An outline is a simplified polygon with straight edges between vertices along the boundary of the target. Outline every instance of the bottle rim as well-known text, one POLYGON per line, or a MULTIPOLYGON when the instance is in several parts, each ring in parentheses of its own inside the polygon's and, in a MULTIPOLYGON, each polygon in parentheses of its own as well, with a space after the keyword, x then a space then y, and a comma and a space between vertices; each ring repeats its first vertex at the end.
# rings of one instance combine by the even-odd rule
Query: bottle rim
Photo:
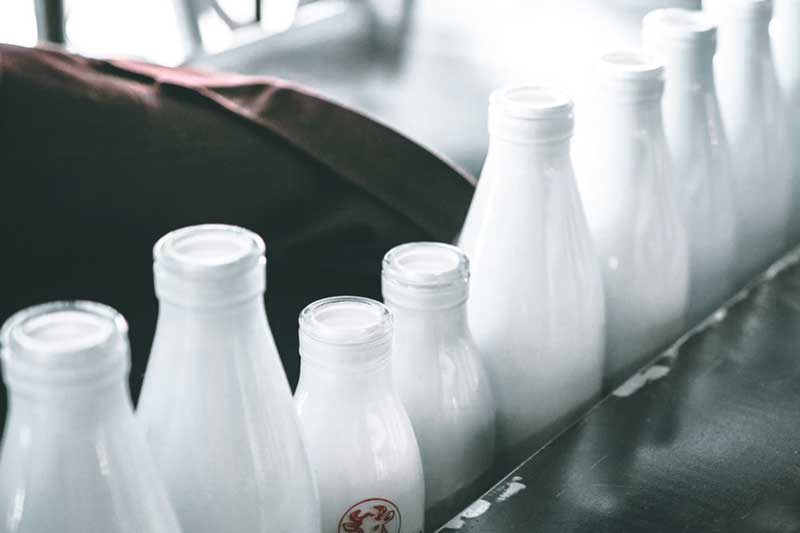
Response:
POLYGON ((266 262, 264 242, 258 234, 237 226, 221 224, 203 224, 175 230, 161 237, 153 248, 155 288, 158 297, 171 303, 188 307, 219 308, 240 303, 264 293, 266 286, 266 262))
POLYGON ((596 62, 595 71, 595 85, 606 90, 609 94, 621 100, 630 102, 659 100, 663 94, 664 82, 664 67, 654 54, 638 49, 618 49, 608 51, 601 55, 596 62))
POLYGON ((573 109, 573 102, 569 97, 557 90, 547 86, 532 84, 506 86, 495 89, 490 95, 489 102, 490 106, 500 111, 507 116, 514 118, 531 120, 570 116, 573 109))
POLYGON ((573 102, 567 95, 556 89, 544 85, 524 84, 506 86, 493 90, 489 98, 489 131, 491 135, 514 142, 530 144, 546 144, 568 140, 573 134, 573 102))
POLYGON ((382 275, 391 281, 410 288, 445 289, 455 285, 462 286, 467 284, 469 279, 469 260, 463 251, 456 246, 447 243, 422 241, 407 243, 396 246, 386 253, 382 262, 382 275))
POLYGON ((13 384, 38 381, 53 383, 70 383, 115 376, 127 370, 129 363, 128 326, 123 316, 113 308, 100 303, 80 301, 59 301, 36 305, 19 311, 7 320, 0 331, 0 348, 4 365, 6 383, 13 384))
POLYGON ((657 60, 655 56, 645 51, 634 49, 619 49, 606 52, 600 56, 598 63, 599 71, 606 78, 637 81, 649 81, 662 79, 664 68, 661 62, 657 60))
POLYGON ((177 274, 199 277, 226 277, 235 275, 256 265, 265 254, 265 245, 263 239, 256 233, 238 226, 223 224, 202 224, 180 228, 167 233, 158 240, 153 249, 153 259, 156 264, 177 274))
POLYGON ((318 300, 306 306, 301 312, 298 319, 300 335, 321 343, 339 346, 365 346, 385 342, 391 339, 393 324, 392 312, 383 304, 370 298, 355 296, 335 296, 318 300))
POLYGON ((679 8, 665 8, 651 11, 644 18, 642 24, 644 33, 649 34, 659 41, 664 42, 707 45, 716 41, 717 25, 704 11, 679 8))
POLYGON ((470 273, 468 258, 462 250, 454 245, 437 242, 413 242, 396 246, 386 253, 382 262, 382 288, 384 300, 405 307, 431 309, 453 306, 464 302, 467 298, 470 273))

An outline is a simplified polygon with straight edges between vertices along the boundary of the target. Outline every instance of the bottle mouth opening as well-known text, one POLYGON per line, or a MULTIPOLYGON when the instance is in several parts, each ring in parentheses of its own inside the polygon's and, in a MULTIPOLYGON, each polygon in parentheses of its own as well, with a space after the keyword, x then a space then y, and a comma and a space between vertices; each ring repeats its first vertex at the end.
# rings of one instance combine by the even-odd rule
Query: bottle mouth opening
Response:
POLYGON ((107 306, 89 301, 74 301, 49 303, 31 307, 17 313, 7 320, 0 332, 0 346, 8 372, 22 378, 45 379, 63 382, 76 381, 86 377, 110 374, 115 369, 126 367, 128 350, 127 324, 121 314, 107 306))
POLYGON ((715 38, 717 26, 704 12, 678 8, 668 8, 653 11, 646 15, 643 21, 644 30, 655 33, 661 38, 695 41, 711 40, 715 38))
POLYGON ((263 293, 266 287, 266 263, 264 242, 256 233, 237 226, 213 224, 183 227, 160 238, 153 250, 156 294, 160 299, 188 307, 221 307, 239 303, 263 293))
POLYGON ((571 114, 573 104, 570 98, 556 90, 544 86, 534 85, 520 85, 496 89, 490 96, 490 106, 497 108, 509 117, 524 119, 531 119, 550 118, 556 116, 567 116, 571 114))
POLYGON ((389 281, 414 289, 444 289, 454 286, 466 286, 469 276, 469 262, 465 254, 457 247, 449 244, 433 242, 418 242, 400 245, 387 252, 383 259, 383 276, 389 281))
POLYGON ((653 101, 659 100, 663 92, 664 80, 664 68, 661 62, 657 60, 655 56, 647 52, 639 50, 617 50, 607 52, 600 57, 596 65, 594 82, 597 87, 608 91, 609 96, 624 102, 653 101))
POLYGON ((572 136, 573 122, 573 104, 570 98, 558 91, 547 87, 535 85, 519 85, 497 89, 491 93, 489 101, 489 131, 492 136, 519 143, 530 144, 547 144, 564 141, 572 136))
POLYGON ((652 79, 659 78, 663 71, 663 67, 655 57, 648 53, 637 50, 619 50, 607 52, 600 57, 600 65, 604 72, 613 77, 641 79, 652 79))
POLYGON ((47 355, 61 355, 93 349, 108 344, 114 337, 127 334, 127 325, 122 315, 110 307, 92 302, 82 301, 54 302, 35 306, 16 313, 5 324, 0 335, 0 343, 5 347, 47 355))
POLYGON ((389 340, 392 333, 392 314, 386 306, 372 299, 352 296, 341 296, 319 300, 307 306, 300 314, 299 323, 301 336, 305 336, 322 343, 345 346, 369 345, 389 340))
POLYGON ((656 13, 660 15, 660 22, 667 27, 687 33, 707 33, 715 31, 716 25, 701 11, 695 11, 677 8, 658 10, 656 13))
POLYGON ((154 260, 157 264, 177 273, 195 276, 225 276, 237 273, 255 265, 264 256, 265 246, 260 236, 246 229, 236 226, 217 224, 207 224, 182 228, 171 232, 162 237, 156 244, 153 252, 154 260))

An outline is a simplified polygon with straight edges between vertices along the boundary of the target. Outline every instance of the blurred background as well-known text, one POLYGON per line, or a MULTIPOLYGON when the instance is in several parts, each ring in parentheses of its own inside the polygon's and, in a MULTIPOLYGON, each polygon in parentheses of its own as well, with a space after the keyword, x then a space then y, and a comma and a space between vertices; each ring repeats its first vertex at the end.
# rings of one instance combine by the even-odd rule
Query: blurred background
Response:
POLYGON ((500 85, 523 82, 544 83, 564 88, 579 101, 581 82, 592 59, 604 49, 639 45, 639 21, 649 10, 667 6, 700 8, 699 0, 163 0, 1 0, 0 5, 0 42, 29 46, 46 41, 87 56, 135 58, 154 63, 282 77, 308 85, 319 92, 382 121, 477 176, 489 141, 485 129, 488 92, 500 85))

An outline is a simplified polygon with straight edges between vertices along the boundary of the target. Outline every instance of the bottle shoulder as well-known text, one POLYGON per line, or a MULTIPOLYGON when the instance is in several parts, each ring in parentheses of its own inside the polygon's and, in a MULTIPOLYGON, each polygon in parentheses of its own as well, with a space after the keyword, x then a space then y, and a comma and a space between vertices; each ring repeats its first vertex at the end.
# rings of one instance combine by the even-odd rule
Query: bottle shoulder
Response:
POLYGON ((89 434, 76 431, 55 436, 50 429, 11 421, 4 437, 2 456, 0 460, 0 512, 5 516, 13 516, 14 525, 8 530, 18 533, 57 531, 68 533, 83 533, 89 531, 116 533, 139 531, 146 533, 179 533, 180 529, 143 441, 132 421, 106 425, 89 434), (27 495, 20 507, 19 494, 27 495))

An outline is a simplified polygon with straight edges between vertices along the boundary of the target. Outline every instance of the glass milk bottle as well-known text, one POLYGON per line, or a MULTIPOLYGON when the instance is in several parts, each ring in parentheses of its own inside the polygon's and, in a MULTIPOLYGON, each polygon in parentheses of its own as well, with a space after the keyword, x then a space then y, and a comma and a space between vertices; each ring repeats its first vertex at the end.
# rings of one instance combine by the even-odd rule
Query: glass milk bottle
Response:
POLYGON ((682 332, 688 296, 688 247, 686 235, 676 203, 676 193, 670 172, 669 158, 662 126, 660 101, 663 90, 663 67, 649 56, 637 51, 619 51, 606 54, 597 62, 591 87, 593 100, 581 109, 576 163, 581 192, 605 281, 606 311, 606 383, 611 386, 623 379, 659 350, 664 348, 682 332))
POLYGON ((575 183, 569 149, 573 126, 572 101, 561 93, 539 86, 519 86, 494 91, 489 100, 489 151, 460 237, 460 245, 470 259, 472 274, 471 294, 468 304, 469 322, 491 383, 497 409, 497 446, 502 450, 547 433, 600 392, 603 363, 603 334, 604 320, 602 283, 575 183))
POLYGON ((713 76, 712 62, 716 44, 716 27, 702 12, 679 9, 664 9, 651 12, 643 20, 645 46, 660 58, 666 68, 666 81, 662 104, 665 135, 670 152, 678 205, 687 233, 689 247, 690 283, 687 325, 694 325, 710 314, 734 292, 733 275, 736 223, 730 155, 722 127, 713 76))
POLYGON ((426 509, 435 506, 476 480, 492 464, 494 449, 495 411, 489 383, 467 323, 466 303, 468 296, 469 263, 464 253, 453 245, 431 242, 416 242, 398 246, 387 253, 383 260, 382 283, 384 300, 394 315, 394 342, 392 360, 394 383, 412 422, 422 457, 425 480, 426 509))
POLYGON ((206 225, 183 228, 165 235, 154 247, 155 290, 159 300, 159 314, 153 346, 139 403, 138 412, 184 531, 196 533, 216 533, 227 531, 262 533, 319 532, 319 504, 307 456, 302 442, 289 387, 269 327, 264 307, 265 271, 264 243, 259 236, 245 229, 222 225, 206 225))
POLYGON ((789 229, 791 244, 796 244, 800 239, 800 152, 797 148, 800 144, 800 0, 774 0, 774 12, 771 25, 772 47, 779 82, 783 91, 784 101, 788 108, 787 114, 790 122, 790 150, 788 155, 792 156, 793 182, 794 191, 792 195, 793 202, 792 217, 789 229))
POLYGON ((127 383, 130 361, 126 323, 120 314, 108 307, 90 302, 64 302, 34 306, 18 313, 7 321, 1 332, 3 376, 10 395, 9 413, 0 458, 0 530, 9 533, 132 533, 177 533, 181 531, 134 414, 127 383))
POLYGON ((771 54, 768 28, 771 16, 771 2, 767 0, 724 0, 713 3, 711 11, 718 24, 718 50, 714 61, 716 84, 724 128, 730 145, 734 178, 739 245, 737 280, 743 284, 762 271, 782 253, 787 242, 787 228, 793 203, 789 155, 793 150, 788 145, 788 126, 785 108, 775 75, 771 54))
POLYGON ((412 425, 393 386, 391 365, 393 325, 391 312, 383 305, 370 299, 355 297, 334 297, 313 302, 300 313, 299 324, 301 371, 295 400, 312 465, 317 478, 322 506, 322 533, 378 532, 393 533, 422 533, 424 518, 424 486, 421 460, 412 425))

